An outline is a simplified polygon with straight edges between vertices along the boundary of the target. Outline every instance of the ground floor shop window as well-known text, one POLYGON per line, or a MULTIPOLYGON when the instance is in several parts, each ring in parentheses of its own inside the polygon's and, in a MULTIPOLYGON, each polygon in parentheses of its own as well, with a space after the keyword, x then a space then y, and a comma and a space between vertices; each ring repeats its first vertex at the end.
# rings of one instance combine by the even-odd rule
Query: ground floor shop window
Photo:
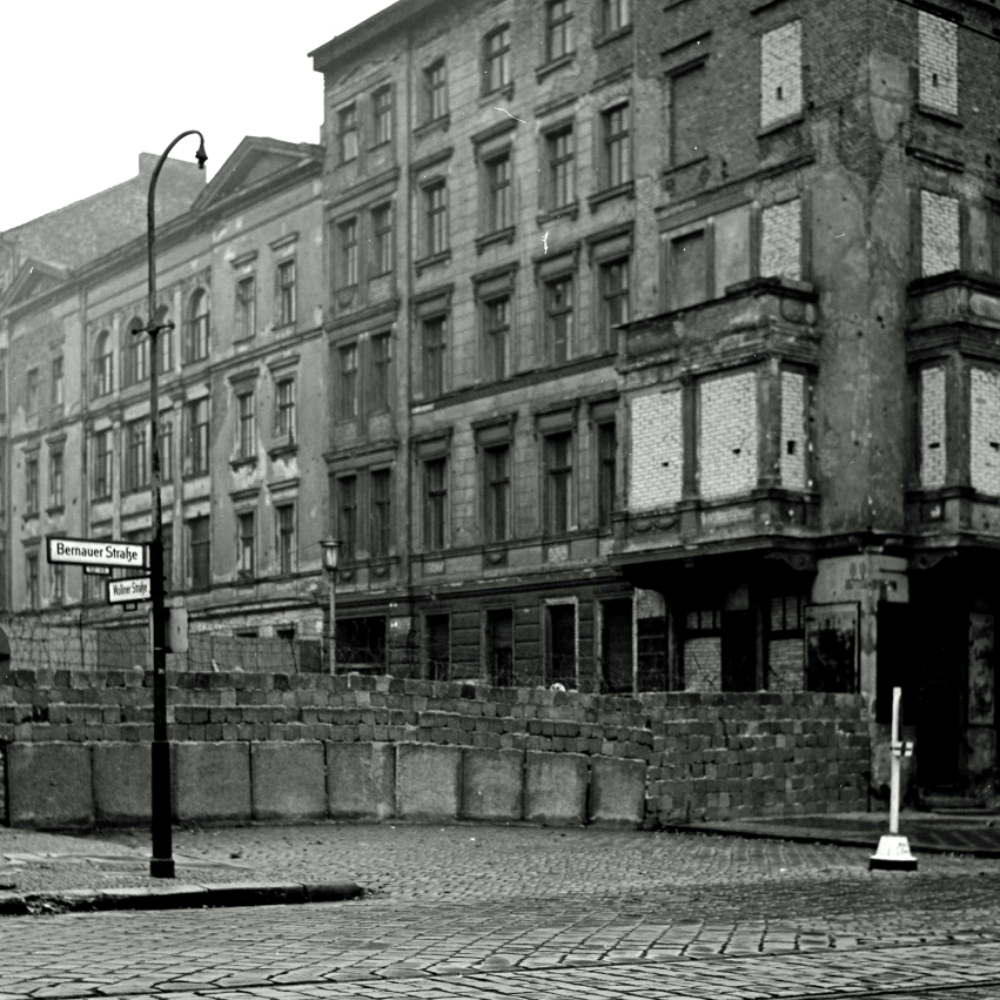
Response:
POLYGON ((338 619, 336 623, 336 651, 338 672, 359 671, 369 673, 386 673, 386 622, 384 617, 360 617, 354 618, 338 619))

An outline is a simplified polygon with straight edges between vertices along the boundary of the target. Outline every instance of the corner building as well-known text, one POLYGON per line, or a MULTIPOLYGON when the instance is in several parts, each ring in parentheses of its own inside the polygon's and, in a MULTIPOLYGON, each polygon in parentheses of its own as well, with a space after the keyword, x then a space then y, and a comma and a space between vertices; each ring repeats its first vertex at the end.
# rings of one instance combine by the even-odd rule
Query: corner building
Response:
POLYGON ((329 453, 331 518, 341 542, 339 641, 377 651, 393 672, 610 691, 864 690, 878 725, 888 724, 893 685, 904 687, 904 729, 918 739, 917 778, 922 788, 990 790, 996 758, 994 573, 1000 530, 1000 148, 1000 6, 993 0, 911 4, 902 0, 673 0, 512 0, 462 3, 403 0, 311 54, 325 81, 325 206, 331 305, 325 326, 330 348, 329 453))

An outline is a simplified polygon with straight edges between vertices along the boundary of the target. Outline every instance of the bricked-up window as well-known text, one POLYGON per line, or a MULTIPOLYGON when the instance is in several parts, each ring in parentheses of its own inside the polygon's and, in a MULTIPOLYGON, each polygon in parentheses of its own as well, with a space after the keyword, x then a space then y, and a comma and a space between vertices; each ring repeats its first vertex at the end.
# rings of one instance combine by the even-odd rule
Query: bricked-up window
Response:
POLYGON ((960 266, 960 232, 959 203, 957 198, 921 190, 921 275, 927 276, 958 270, 960 266))
POLYGON ((25 555, 26 583, 26 607, 31 610, 35 610, 40 607, 39 588, 39 556, 37 552, 32 552, 25 555))
POLYGON ((424 318, 422 322, 422 383, 423 395, 428 398, 440 396, 444 392, 445 369, 446 334, 447 317, 443 315, 424 318))
POLYGON ((506 23, 486 35, 484 42, 484 94, 488 94, 507 87, 511 82, 510 35, 510 27, 506 23))
POLYGON ((430 551, 439 551, 445 547, 447 536, 447 504, 448 500, 447 459, 442 457, 424 461, 424 549, 430 551))
POLYGON ((48 503, 50 508, 61 508, 64 504, 64 452, 60 449, 50 450, 48 475, 49 495, 48 503))
POLYGON ((283 378, 277 381, 275 388, 274 437, 294 439, 296 427, 296 382, 294 378, 283 378))
POLYGON ((762 127, 801 113, 802 107, 801 22, 796 20, 763 34, 761 38, 760 121, 762 127))
POLYGON ((197 289, 190 298, 184 328, 184 363, 189 364, 207 358, 209 353, 209 325, 210 321, 208 296, 204 289, 197 289))
POLYGON ((370 403, 372 412, 386 412, 390 407, 390 364, 391 360, 390 333, 382 333, 371 337, 371 361, 372 375, 370 389, 370 403))
POLYGON ((92 496, 95 501, 111 497, 113 476, 112 471, 113 453, 111 428, 94 432, 93 443, 92 496))
POLYGON ((383 558, 389 555, 392 535, 391 508, 391 473, 389 469, 381 469, 370 472, 370 553, 372 557, 383 558))
POLYGON ((207 474, 209 459, 209 400, 205 398, 185 404, 185 441, 184 474, 190 476, 207 474))
POLYGON ((341 288, 358 284, 359 265, 358 218, 353 218, 338 225, 338 247, 340 264, 339 273, 339 284, 341 288))
POLYGON ((946 470, 946 425, 945 410, 946 394, 945 369, 940 366, 922 368, 920 375, 920 485, 926 489, 939 488, 945 484, 946 470))
POLYGON ((32 368, 27 373, 25 381, 26 389, 26 411, 27 415, 32 416, 37 414, 39 409, 40 383, 39 372, 37 368, 32 368))
POLYGON ((296 541, 295 504, 284 504, 276 507, 278 572, 283 576, 291 575, 295 569, 296 554, 297 550, 296 541))
POLYGON ((629 505, 632 510, 650 510, 681 501, 683 479, 683 452, 681 390, 673 389, 669 391, 640 396, 631 400, 629 505))
POLYGON ((392 140, 392 119, 393 115, 392 102, 392 88, 387 86, 376 91, 372 97, 373 131, 373 146, 382 145, 392 140))
POLYGON ((631 599, 616 599, 601 602, 601 655, 600 672, 602 693, 625 693, 633 691, 633 603, 631 599))
POLYGON ((546 282, 543 290, 545 311, 544 325, 546 354, 550 363, 559 364, 567 361, 571 358, 574 321, 574 283, 572 275, 564 275, 546 282))
POLYGON ((391 205, 385 204, 373 208, 371 212, 372 240, 372 276, 378 276, 388 274, 393 270, 393 226, 391 205))
POLYGON ((25 514, 30 515, 38 514, 40 508, 39 493, 39 461, 37 453, 26 458, 25 463, 25 514))
POLYGON ((484 449, 482 458, 483 478, 483 505, 485 540, 489 542, 498 542, 506 540, 510 535, 510 508, 511 490, 510 447, 506 444, 484 449))
POLYGON ((192 589, 206 589, 211 585, 210 566, 210 521, 208 516, 200 516, 187 521, 188 547, 188 558, 190 585, 192 589))
POLYGON ((148 421, 144 418, 126 424, 125 433, 124 492, 132 492, 149 487, 149 478, 148 437, 147 439, 148 421))
POLYGON ((560 683, 568 689, 577 688, 576 672, 577 651, 576 634, 576 617, 577 607, 575 603, 547 605, 546 652, 546 685, 560 683))
POLYGON ((547 436, 543 442, 545 471, 544 481, 545 523, 546 533, 555 535, 569 532, 572 522, 573 482, 573 437, 571 431, 547 436))
POLYGON ((446 614, 425 615, 425 638, 426 678, 432 680, 447 680, 449 676, 450 660, 450 617, 446 614))
POLYGON ((508 373, 508 356, 510 333, 510 297, 505 295, 482 303, 484 339, 484 355, 487 377, 493 381, 505 378, 508 373))
POLYGON ((708 298, 708 262, 707 239, 705 231, 701 230, 670 239, 668 243, 668 262, 667 291, 671 310, 686 308, 704 301, 708 298))
POLYGON ((359 147, 357 107, 355 103, 339 110, 337 114, 337 143, 339 163, 344 164, 357 159, 359 147))
POLYGON ((127 387, 143 382, 148 376, 149 348, 148 335, 143 331, 144 324, 140 318, 136 317, 129 322, 125 335, 124 356, 124 382, 127 387))
POLYGON ((546 56, 549 61, 558 59, 574 51, 573 27, 574 12, 573 7, 573 0, 547 0, 546 9, 546 56))
POLYGON ((423 112, 422 119, 427 122, 440 120, 448 114, 446 60, 442 58, 437 60, 423 70, 423 112))
POLYGON ((338 521, 337 528, 340 545, 340 558, 347 563, 352 563, 357 559, 358 537, 357 498, 357 477, 352 475, 338 478, 336 482, 338 497, 338 521))
POLYGON ((444 180, 438 180, 423 189, 425 232, 425 252, 427 256, 434 256, 448 250, 449 234, 446 185, 444 180))
POLYGON ((601 26, 603 33, 608 34, 619 30, 631 24, 630 0, 601 0, 601 26))
POLYGON ((338 348, 338 399, 337 414, 340 420, 354 420, 358 415, 359 404, 358 391, 358 350, 356 342, 338 348))
POLYGON ((548 171, 548 178, 546 208, 553 210, 574 204, 576 199, 575 176, 575 145, 573 125, 569 123, 545 134, 545 149, 548 171))
POLYGON ((807 486, 806 445, 806 426, 805 419, 807 384, 805 376, 800 372, 783 371, 781 377, 781 447, 780 462, 781 484, 788 489, 804 490, 807 486))
POLYGON ((240 392, 237 396, 237 405, 238 423, 237 454, 239 459, 243 460, 253 458, 256 454, 256 395, 252 388, 240 392))
POLYGON ((511 157, 509 150, 488 159, 484 164, 485 198, 484 224, 486 233, 494 233, 508 228, 513 225, 511 167, 511 157))
POLYGON ((629 268, 628 257, 602 263, 599 270, 600 307, 599 328, 599 347, 603 350, 612 350, 617 348, 617 333, 616 326, 629 322, 630 317, 629 268))
POLYGON ((239 280, 236 289, 236 339, 243 340, 251 338, 255 335, 256 325, 256 283, 255 276, 249 275, 239 280))
POLYGON ((970 369, 970 438, 970 462, 971 482, 974 489, 985 494, 995 496, 1000 495, 1000 370, 974 367, 970 369))
POLYGON ((630 107, 627 102, 605 111, 601 115, 602 165, 602 183, 604 188, 613 188, 626 183, 632 179, 630 126, 630 107))
POLYGON ((704 137, 706 125, 705 84, 704 63, 672 76, 669 80, 670 94, 670 162, 672 166, 680 166, 706 156, 704 137))
POLYGON ((797 280, 801 278, 802 234, 801 199, 794 199, 765 208, 761 213, 760 273, 762 277, 785 277, 797 280))
POLYGON ((279 327, 294 324, 296 320, 296 264, 294 259, 289 259, 278 264, 276 276, 277 280, 277 319, 279 327))
POLYGON ((701 497, 710 499, 747 493, 756 488, 758 479, 757 462, 758 443, 757 420, 757 375, 753 370, 734 375, 707 379, 699 385, 700 408, 698 426, 699 481, 701 497))
POLYGON ((254 512, 250 511, 238 515, 237 560, 237 570, 240 579, 251 580, 255 577, 256 532, 256 517, 254 512))
POLYGON ((113 351, 111 335, 109 331, 105 330, 98 335, 95 345, 95 350, 93 364, 93 394, 96 399, 111 393, 113 388, 113 351))
POLYGON ((62 604, 65 600, 65 566, 62 564, 50 564, 50 588, 51 600, 53 604, 62 604))
POLYGON ((958 114, 958 43, 957 24, 924 11, 918 11, 918 40, 919 100, 921 104, 954 114, 958 114))
POLYGON ((608 528, 611 524, 611 515, 615 507, 617 484, 617 430, 614 422, 597 424, 597 522, 599 527, 608 528))
POLYGON ((487 610, 486 627, 487 668, 490 683, 494 686, 512 686, 514 682, 514 634, 512 609, 505 608, 487 610))

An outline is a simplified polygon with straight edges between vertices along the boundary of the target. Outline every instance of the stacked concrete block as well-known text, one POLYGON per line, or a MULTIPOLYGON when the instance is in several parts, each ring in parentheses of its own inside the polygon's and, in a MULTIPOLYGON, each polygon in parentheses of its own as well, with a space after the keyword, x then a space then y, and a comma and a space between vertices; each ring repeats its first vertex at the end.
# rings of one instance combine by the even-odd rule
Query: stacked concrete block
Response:
POLYGON ((54 828, 92 825, 94 821, 93 778, 90 747, 82 744, 56 742, 52 743, 14 743, 7 746, 7 767, 9 823, 13 826, 34 826, 54 828))
POLYGON ((172 775, 175 818, 179 821, 222 822, 236 822, 249 820, 251 815, 250 744, 237 741, 229 743, 209 743, 181 742, 173 745, 172 775))
POLYGON ((547 825, 571 825, 584 823, 587 815, 588 758, 581 754, 562 754, 538 751, 529 751, 526 755, 526 766, 524 796, 526 820, 547 825))
POLYGON ((396 777, 396 812, 401 818, 423 820, 446 820, 459 818, 462 787, 462 750, 458 747, 405 743, 397 745, 396 777))
POLYGON ((395 816, 396 759, 394 745, 386 743, 331 743, 326 744, 327 783, 329 814, 332 818, 382 820, 395 816))
POLYGON ((251 761, 253 818, 259 820, 286 820, 295 821, 325 817, 327 811, 327 795, 324 745, 318 741, 299 742, 283 741, 251 744, 251 761))

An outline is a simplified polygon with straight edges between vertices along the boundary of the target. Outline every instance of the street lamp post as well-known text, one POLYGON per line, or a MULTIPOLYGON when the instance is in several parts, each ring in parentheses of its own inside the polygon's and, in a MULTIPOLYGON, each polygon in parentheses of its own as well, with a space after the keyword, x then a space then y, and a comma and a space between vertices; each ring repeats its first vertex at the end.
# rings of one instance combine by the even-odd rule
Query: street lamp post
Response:
POLYGON ((198 135, 200 143, 195 157, 202 170, 207 159, 202 134, 195 129, 179 134, 161 155, 151 175, 148 194, 147 213, 148 287, 148 321, 145 331, 149 338, 150 401, 151 523, 150 558, 151 619, 153 670, 153 736, 151 758, 151 819, 152 853, 149 872, 152 877, 172 878, 176 875, 172 852, 170 756, 167 726, 166 647, 165 599, 163 571, 161 474, 159 444, 159 413, 157 336, 161 331, 174 329, 174 322, 164 321, 166 310, 158 310, 156 301, 155 236, 155 189, 159 174, 170 152, 179 141, 190 135, 198 135))
POLYGON ((332 538, 321 540, 320 544, 323 550, 323 557, 324 565, 329 574, 329 590, 330 618, 328 638, 329 661, 331 674, 336 674, 336 663, 335 614, 336 576, 338 556, 339 541, 332 538))

